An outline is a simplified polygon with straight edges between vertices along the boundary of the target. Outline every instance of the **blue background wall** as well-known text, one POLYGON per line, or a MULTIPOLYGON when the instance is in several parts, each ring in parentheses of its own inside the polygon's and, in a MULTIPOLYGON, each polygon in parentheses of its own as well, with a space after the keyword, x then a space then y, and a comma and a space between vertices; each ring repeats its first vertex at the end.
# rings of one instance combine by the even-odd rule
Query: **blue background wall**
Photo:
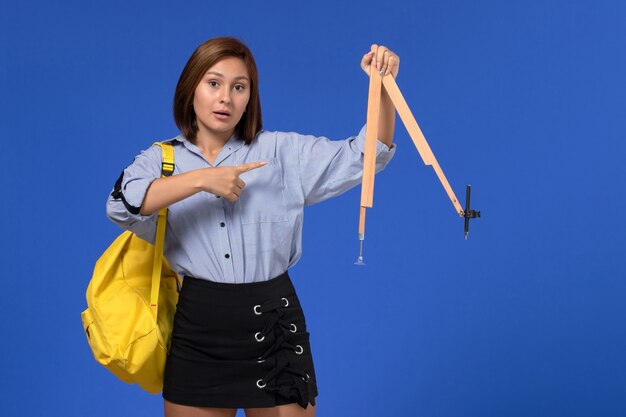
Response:
POLYGON ((402 57, 398 83, 458 196, 463 200, 465 183, 473 183, 473 204, 484 216, 473 222, 469 241, 463 241, 462 225, 431 168, 424 166, 400 122, 397 127, 395 159, 377 179, 374 209, 368 211, 365 269, 352 265, 358 254, 357 226, 360 188, 306 211, 303 258, 292 273, 308 318, 319 381, 318 416, 626 416, 625 247, 624 146, 626 3, 617 1, 462 1, 330 2, 89 1, 37 2, 27 0, 0 5, 0 101, 3 183, 1 211, 3 285, 0 294, 0 398, 0 416, 152 416, 161 414, 162 399, 120 382, 93 360, 80 321, 86 287, 96 258, 120 231, 105 218, 104 201, 121 169, 153 141, 178 134, 170 113, 174 88, 186 60, 199 43, 214 36, 235 35, 250 45, 259 66, 265 128, 344 138, 356 133, 366 118, 367 81, 358 64, 372 42, 387 45, 402 57))

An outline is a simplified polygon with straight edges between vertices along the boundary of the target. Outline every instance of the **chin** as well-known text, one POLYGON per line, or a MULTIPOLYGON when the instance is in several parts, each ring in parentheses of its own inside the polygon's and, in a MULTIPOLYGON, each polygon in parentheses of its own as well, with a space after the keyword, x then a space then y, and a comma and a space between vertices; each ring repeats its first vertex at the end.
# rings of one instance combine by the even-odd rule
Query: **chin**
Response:
POLYGON ((211 124, 204 123, 201 121, 199 121, 199 124, 202 124, 203 127, 206 131, 211 132, 217 134, 222 134, 227 133, 233 131, 233 133, 236 129, 237 124, 232 126, 228 125, 220 124, 209 123, 211 124))

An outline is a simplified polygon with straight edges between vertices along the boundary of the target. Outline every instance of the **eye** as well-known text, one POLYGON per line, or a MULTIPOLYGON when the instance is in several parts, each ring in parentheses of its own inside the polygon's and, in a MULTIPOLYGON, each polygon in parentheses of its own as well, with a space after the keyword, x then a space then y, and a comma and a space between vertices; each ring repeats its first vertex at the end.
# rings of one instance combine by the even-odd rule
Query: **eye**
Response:
POLYGON ((245 86, 240 84, 239 84, 234 87, 236 91, 241 91, 245 90, 245 86))
POLYGON ((208 82, 210 86, 211 85, 213 87, 219 86, 218 85, 217 81, 212 80, 208 82))

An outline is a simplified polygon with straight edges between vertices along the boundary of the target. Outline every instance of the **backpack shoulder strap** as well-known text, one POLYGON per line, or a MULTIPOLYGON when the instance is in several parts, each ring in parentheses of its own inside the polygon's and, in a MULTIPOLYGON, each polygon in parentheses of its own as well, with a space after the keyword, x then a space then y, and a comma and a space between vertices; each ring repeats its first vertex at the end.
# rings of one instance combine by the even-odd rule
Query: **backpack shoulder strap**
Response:
POLYGON ((173 147, 171 143, 163 142, 155 142, 154 145, 160 146, 162 151, 162 165, 161 172, 163 177, 167 176, 171 176, 174 170, 174 154, 173 147))
MULTIPOLYGON (((152 281, 151 292, 151 307, 154 312, 156 321, 158 310, 158 300, 161 276, 164 240, 167 218, 167 207, 159 209, 156 231, 152 281)), ((174 153, 172 145, 168 143, 156 142, 155 145, 161 146, 162 154, 162 177, 166 177, 171 176, 174 170, 174 153)))

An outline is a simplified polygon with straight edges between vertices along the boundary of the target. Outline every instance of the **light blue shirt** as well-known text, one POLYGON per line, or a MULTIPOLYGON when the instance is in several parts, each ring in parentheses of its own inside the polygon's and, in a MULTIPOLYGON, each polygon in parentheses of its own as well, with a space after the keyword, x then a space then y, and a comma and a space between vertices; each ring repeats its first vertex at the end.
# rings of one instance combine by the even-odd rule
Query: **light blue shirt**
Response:
MULTIPOLYGON (((244 173, 240 177, 246 184, 238 200, 234 203, 206 192, 197 193, 169 207, 164 249, 164 255, 170 265, 181 277, 186 275, 218 282, 243 283, 268 280, 279 275, 295 265, 302 255, 303 206, 314 204, 339 195, 361 183, 365 134, 365 125, 358 135, 340 141, 288 132, 260 131, 249 146, 236 136, 230 137, 211 166, 196 146, 181 135, 167 141, 173 145, 175 157, 174 175, 195 169, 235 165, 257 161, 268 161, 267 165, 244 173)), ((122 193, 128 205, 140 208, 150 183, 161 176, 161 148, 155 145, 137 156, 123 172, 122 193)), ((109 196, 106 206, 107 215, 113 222, 153 244, 155 238, 157 213, 147 216, 131 213, 121 199, 109 196)), ((377 146, 376 173, 383 169, 395 154, 395 146, 388 147, 378 140, 377 146)))

